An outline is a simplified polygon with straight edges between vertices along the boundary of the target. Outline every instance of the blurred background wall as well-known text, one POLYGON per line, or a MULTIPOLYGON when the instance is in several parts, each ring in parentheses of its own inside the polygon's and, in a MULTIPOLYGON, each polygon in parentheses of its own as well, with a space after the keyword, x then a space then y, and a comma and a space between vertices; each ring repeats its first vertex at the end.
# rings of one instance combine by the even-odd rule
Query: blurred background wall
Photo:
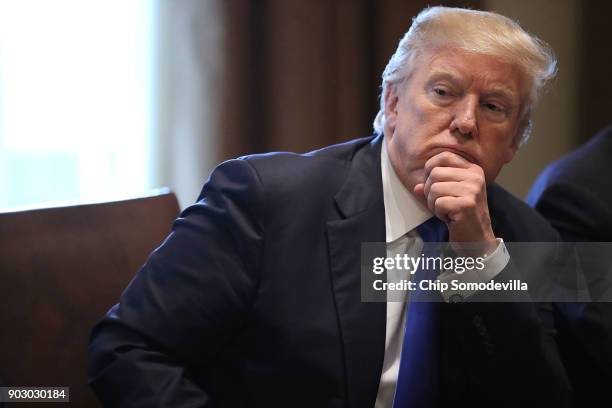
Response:
POLYGON ((534 125, 532 135, 528 143, 522 146, 512 162, 503 169, 497 181, 520 197, 524 197, 528 191, 531 184, 545 165, 578 145, 589 131, 581 119, 581 106, 580 89, 584 84, 588 67, 583 71, 581 54, 585 47, 583 43, 583 2, 576 0, 540 0, 530 1, 486 0, 485 7, 519 21, 523 28, 545 41, 554 49, 558 59, 558 75, 536 109, 532 118, 534 125))
MULTIPOLYGON (((380 76, 401 35, 407 30, 415 13, 427 5, 427 1, 369 0, 335 1, 268 0, 259 2, 229 1, 207 2, 220 20, 223 34, 218 37, 223 51, 216 55, 224 60, 216 78, 222 83, 209 98, 219 111, 212 143, 216 152, 205 156, 217 158, 201 167, 209 169, 219 161, 244 154, 274 150, 305 151, 371 133, 371 122, 377 110, 380 76)), ((470 7, 496 11, 519 21, 523 27, 551 45, 559 57, 559 74, 535 112, 532 138, 520 150, 514 161, 504 169, 498 181, 519 197, 525 196, 533 180, 546 164, 582 143, 612 118, 608 103, 604 98, 611 86, 607 76, 612 56, 606 45, 612 40, 612 29, 607 21, 612 9, 609 2, 568 0, 481 0, 440 2, 445 5, 470 7)), ((210 109, 204 104, 202 111, 210 109)))
POLYGON ((429 2, 425 0, 189 0, 55 0, 0 1, 0 207, 59 199, 105 199, 115 194, 124 195, 167 185, 177 192, 182 208, 195 200, 211 169, 223 160, 245 154, 277 150, 302 152, 371 133, 371 122, 377 111, 381 72, 416 13, 430 3, 495 10, 519 21, 524 28, 552 45, 559 58, 559 75, 535 112, 533 136, 497 180, 521 198, 546 164, 582 143, 612 119, 608 99, 612 86, 608 78, 612 57, 610 53, 612 2, 592 0, 489 0, 429 2), (19 88, 11 75, 25 72, 23 66, 32 71, 19 88), (22 118, 23 127, 13 127, 14 118, 22 118), (23 104, 22 114, 16 115, 13 106, 23 104), (55 149, 53 155, 41 151, 40 146, 55 149), (10 42, 14 39, 31 37, 27 42, 10 42), (59 59, 54 47, 64 47, 59 59))

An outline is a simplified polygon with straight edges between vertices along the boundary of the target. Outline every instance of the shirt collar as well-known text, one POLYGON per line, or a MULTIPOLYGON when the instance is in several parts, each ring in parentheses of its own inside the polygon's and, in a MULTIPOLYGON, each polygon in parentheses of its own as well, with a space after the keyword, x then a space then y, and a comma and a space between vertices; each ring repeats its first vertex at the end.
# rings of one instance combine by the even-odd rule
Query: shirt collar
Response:
POLYGON ((389 243, 394 241, 408 233, 433 216, 427 207, 420 203, 412 193, 407 190, 398 177, 392 166, 388 155, 386 139, 383 139, 383 143, 381 151, 381 167, 385 214, 386 242, 389 243))

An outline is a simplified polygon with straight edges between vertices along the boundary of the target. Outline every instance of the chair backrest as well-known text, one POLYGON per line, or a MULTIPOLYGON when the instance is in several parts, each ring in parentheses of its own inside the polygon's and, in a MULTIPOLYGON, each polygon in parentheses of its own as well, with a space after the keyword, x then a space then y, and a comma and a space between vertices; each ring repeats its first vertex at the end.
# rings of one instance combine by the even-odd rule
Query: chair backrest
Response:
POLYGON ((168 233, 180 210, 174 193, 165 192, 157 195, 120 201, 0 213, 0 381, 5 386, 70 386, 70 402, 79 407, 100 406, 87 384, 86 365, 87 344, 92 327, 114 303, 152 250, 157 247, 168 233))

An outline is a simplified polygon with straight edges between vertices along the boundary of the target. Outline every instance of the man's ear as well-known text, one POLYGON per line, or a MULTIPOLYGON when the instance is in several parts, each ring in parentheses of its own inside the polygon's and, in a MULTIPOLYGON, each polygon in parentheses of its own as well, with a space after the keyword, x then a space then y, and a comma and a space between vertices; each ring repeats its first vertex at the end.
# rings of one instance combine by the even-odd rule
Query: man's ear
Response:
POLYGON ((397 119, 397 115, 399 104, 399 99, 397 89, 397 84, 390 84, 385 88, 385 92, 383 96, 385 103, 385 126, 393 135, 395 128, 397 119))

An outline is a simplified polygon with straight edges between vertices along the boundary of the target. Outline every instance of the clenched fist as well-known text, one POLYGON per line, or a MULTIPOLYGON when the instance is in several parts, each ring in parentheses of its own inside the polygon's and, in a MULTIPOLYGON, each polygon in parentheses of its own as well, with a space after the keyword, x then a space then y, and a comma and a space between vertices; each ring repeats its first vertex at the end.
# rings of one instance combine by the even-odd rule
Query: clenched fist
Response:
POLYGON ((424 199, 428 207, 437 217, 445 222, 449 229, 449 241, 458 243, 465 242, 483 243, 487 253, 491 253, 498 245, 492 230, 487 200, 485 176, 482 168, 478 165, 469 161, 464 157, 455 152, 445 151, 430 158, 424 165, 425 175, 424 183, 415 184, 414 191, 415 195, 424 199))

